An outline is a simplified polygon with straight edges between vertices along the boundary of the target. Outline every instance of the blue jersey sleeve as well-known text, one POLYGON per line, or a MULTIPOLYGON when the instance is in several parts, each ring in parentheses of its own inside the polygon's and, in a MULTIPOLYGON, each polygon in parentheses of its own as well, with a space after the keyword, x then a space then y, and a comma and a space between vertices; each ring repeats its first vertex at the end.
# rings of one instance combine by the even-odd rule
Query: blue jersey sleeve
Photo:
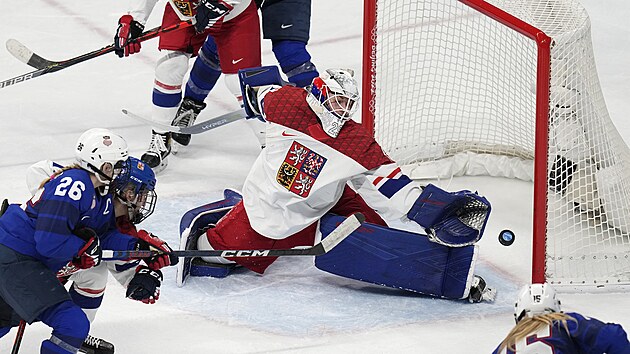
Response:
POLYGON ((620 325, 612 323, 604 323, 596 319, 585 317, 577 313, 566 313, 570 316, 576 319, 577 323, 569 321, 569 328, 571 335, 576 343, 581 348, 584 353, 630 354, 630 344, 625 331, 620 325))
POLYGON ((105 234, 100 236, 102 250, 103 249, 120 251, 118 250, 135 250, 138 240, 136 237, 120 232, 116 229, 117 230, 111 230, 105 234))

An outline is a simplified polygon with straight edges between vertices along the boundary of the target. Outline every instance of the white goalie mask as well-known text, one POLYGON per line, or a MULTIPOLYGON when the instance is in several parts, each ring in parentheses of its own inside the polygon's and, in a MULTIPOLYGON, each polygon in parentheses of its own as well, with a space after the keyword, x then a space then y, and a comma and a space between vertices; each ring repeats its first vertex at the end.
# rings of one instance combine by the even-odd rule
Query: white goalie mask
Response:
POLYGON ((93 128, 83 133, 79 138, 75 146, 75 155, 77 163, 84 169, 95 174, 98 181, 107 185, 116 177, 122 167, 122 163, 126 161, 128 157, 128 149, 126 141, 120 136, 107 129, 99 128, 93 128), (114 170, 113 176, 108 176, 102 170, 105 163, 110 163, 114 170))
POLYGON ((533 284, 524 286, 520 291, 515 306, 514 315, 516 323, 525 317, 531 317, 548 313, 557 312, 561 312, 561 304, 554 289, 550 285, 545 283, 546 284, 533 284))
POLYGON ((310 107, 318 117, 322 125, 323 130, 331 137, 336 138, 344 124, 351 118, 358 108, 359 93, 357 83, 353 77, 354 73, 351 69, 328 69, 324 75, 314 78, 312 84, 306 88, 308 92, 306 100, 310 107))

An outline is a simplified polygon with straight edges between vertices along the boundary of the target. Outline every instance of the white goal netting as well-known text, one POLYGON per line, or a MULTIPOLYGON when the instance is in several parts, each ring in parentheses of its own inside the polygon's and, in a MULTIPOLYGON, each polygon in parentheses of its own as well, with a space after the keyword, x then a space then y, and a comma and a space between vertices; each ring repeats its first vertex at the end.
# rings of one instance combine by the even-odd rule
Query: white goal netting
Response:
POLYGON ((544 202, 544 207, 533 215, 545 231, 534 241, 539 245, 544 241, 544 254, 539 261, 544 265, 544 279, 557 285, 598 286, 605 284, 630 285, 630 151, 609 118, 599 83, 593 55, 588 14, 576 0, 424 0, 376 0, 376 26, 368 34, 376 41, 373 70, 363 81, 374 84, 374 96, 368 101, 374 116, 375 136, 389 156, 407 168, 414 178, 433 178, 472 174, 484 174, 529 180, 534 180, 534 166, 544 172, 543 188, 535 189, 544 202), (521 32, 537 30, 550 38, 550 56, 545 54, 534 39, 521 32), (524 22, 510 20, 509 16, 498 19, 493 6, 524 22), (536 149, 536 136, 548 144, 536 149), (536 113, 543 112, 542 119, 536 124, 536 113))

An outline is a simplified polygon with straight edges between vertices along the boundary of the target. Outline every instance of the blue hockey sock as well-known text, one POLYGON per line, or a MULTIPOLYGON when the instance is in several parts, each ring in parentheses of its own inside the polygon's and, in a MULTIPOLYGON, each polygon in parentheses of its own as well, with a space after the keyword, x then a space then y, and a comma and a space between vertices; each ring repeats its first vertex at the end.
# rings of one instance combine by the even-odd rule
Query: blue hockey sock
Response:
POLYGON ((199 52, 199 54, 195 61, 188 81, 186 85, 185 96, 192 98, 199 102, 203 102, 215 85, 221 74, 216 45, 213 39, 209 36, 199 52))
POLYGON ((295 84, 299 87, 304 87, 310 84, 315 77, 320 76, 314 64, 310 61, 311 57, 306 48, 306 43, 298 41, 281 40, 272 42, 273 51, 280 66, 290 82, 295 84))

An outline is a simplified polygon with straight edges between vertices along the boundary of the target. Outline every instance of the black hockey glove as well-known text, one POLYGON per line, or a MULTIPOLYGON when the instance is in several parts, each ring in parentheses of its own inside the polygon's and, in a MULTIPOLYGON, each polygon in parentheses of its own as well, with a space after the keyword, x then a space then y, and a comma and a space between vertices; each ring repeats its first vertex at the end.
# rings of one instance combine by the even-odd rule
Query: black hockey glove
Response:
POLYGON ((127 287, 126 296, 134 300, 140 301, 147 304, 153 304, 159 299, 160 291, 160 286, 163 279, 162 271, 158 270, 152 270, 145 266, 139 266, 136 270, 136 274, 131 280, 127 287))
POLYGON ((78 251, 77 256, 73 257, 72 264, 79 269, 88 269, 97 266, 101 263, 102 255, 102 248, 101 250, 99 239, 96 233, 93 229, 85 227, 86 228, 81 228, 74 231, 75 235, 85 241, 85 245, 78 251))
POLYGON ((134 20, 131 15, 123 15, 119 20, 119 24, 114 37, 114 50, 117 55, 122 58, 139 52, 141 48, 141 43, 133 40, 140 36, 144 30, 144 26, 140 23, 134 20))
POLYGON ((221 0, 199 0, 196 10, 195 19, 195 23, 194 25, 197 33, 202 33, 208 28, 212 27, 219 19, 234 8, 221 0))

